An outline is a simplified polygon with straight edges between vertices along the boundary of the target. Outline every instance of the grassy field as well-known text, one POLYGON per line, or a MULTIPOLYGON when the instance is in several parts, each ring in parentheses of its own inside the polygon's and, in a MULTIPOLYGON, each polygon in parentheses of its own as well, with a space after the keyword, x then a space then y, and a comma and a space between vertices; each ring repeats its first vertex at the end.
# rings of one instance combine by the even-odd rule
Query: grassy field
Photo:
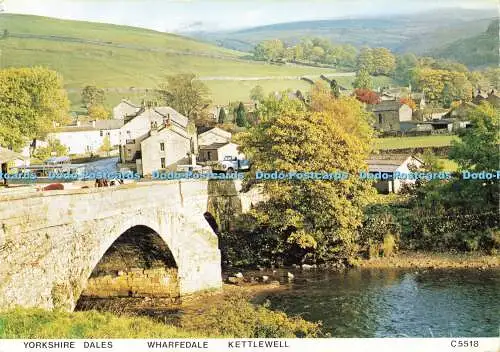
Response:
POLYGON ((447 146, 451 145, 451 141, 458 138, 456 136, 446 135, 433 135, 429 136, 409 137, 402 137, 380 138, 376 140, 376 147, 383 150, 386 149, 404 149, 408 148, 429 147, 436 147, 447 146))
MULTIPOLYGON (((311 85, 305 81, 301 80, 269 79, 264 80, 210 80, 204 81, 210 91, 210 98, 214 104, 221 105, 227 104, 232 101, 249 101, 250 90, 259 84, 264 90, 265 94, 290 89, 293 91, 300 90, 304 93, 310 89, 311 85)), ((133 102, 140 103, 145 96, 153 94, 153 87, 147 94, 144 90, 116 89, 108 89, 106 93, 106 106, 110 109, 118 104, 121 99, 127 99, 133 102)), ((80 105, 81 96, 79 88, 71 88, 69 92, 69 97, 72 102, 72 110, 77 111, 84 112, 80 105)), ((380 77, 374 77, 374 83, 381 86, 392 84, 392 80, 387 77, 380 77)), ((336 80, 343 82, 340 84, 350 88, 354 78, 348 77, 340 77, 336 80)), ((319 76, 314 77, 319 79, 319 76)))
MULTIPOLYGON (((267 93, 278 90, 293 89, 307 90, 308 84, 303 81, 290 79, 284 80, 284 76, 298 77, 306 75, 319 79, 319 75, 335 73, 335 69, 330 69, 293 65, 278 65, 252 61, 243 59, 246 53, 230 50, 184 37, 144 29, 106 24, 54 19, 43 17, 7 14, 0 14, 0 35, 6 29, 10 35, 0 39, 0 68, 42 66, 56 70, 63 76, 65 87, 69 89, 69 94, 74 110, 79 110, 80 100, 79 90, 86 85, 94 85, 112 90, 108 95, 107 107, 111 107, 124 97, 138 102, 145 94, 132 91, 129 87, 155 88, 165 75, 183 73, 194 73, 201 77, 275 77, 277 78, 257 81, 228 80, 222 81, 205 81, 213 93, 211 97, 215 104, 224 104, 229 101, 248 100, 249 90, 256 85, 261 85, 267 93)), ((392 79, 385 77, 375 77, 374 86, 393 84, 392 79)), ((353 77, 337 77, 339 83, 350 89, 353 77)))

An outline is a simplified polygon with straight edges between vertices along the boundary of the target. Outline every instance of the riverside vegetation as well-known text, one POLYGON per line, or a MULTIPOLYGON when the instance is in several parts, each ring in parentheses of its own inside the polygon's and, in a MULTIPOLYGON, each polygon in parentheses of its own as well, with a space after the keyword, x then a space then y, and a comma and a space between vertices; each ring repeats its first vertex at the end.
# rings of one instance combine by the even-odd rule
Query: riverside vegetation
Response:
POLYGON ((181 314, 180 319, 174 322, 165 321, 160 318, 151 318, 131 315, 130 313, 86 311, 69 313, 61 311, 48 311, 37 309, 17 309, 9 311, 0 312, 0 338, 153 338, 222 337, 245 338, 268 338, 319 337, 326 336, 321 329, 321 324, 306 321, 299 317, 288 317, 285 313, 272 311, 265 305, 254 305, 248 302, 248 295, 230 290, 228 294, 220 295, 218 300, 211 300, 211 306, 205 305, 201 310, 199 305, 195 310, 181 314))
MULTIPOLYGON (((345 182, 276 180, 272 182, 263 182, 261 186, 268 199, 265 203, 257 204, 249 213, 237 218, 233 231, 221 233, 221 243, 225 264, 229 266, 284 265, 308 263, 330 266, 353 266, 362 258, 394 255, 398 248, 412 250, 475 252, 481 250, 496 256, 500 247, 500 232, 498 226, 499 181, 494 179, 486 180, 465 180, 455 176, 450 180, 421 180, 397 197, 377 196, 369 183, 352 177, 345 182)), ((373 132, 369 126, 370 118, 353 98, 336 98, 326 86, 316 85, 311 92, 307 103, 296 100, 269 98, 263 102, 260 112, 261 123, 238 136, 244 151, 254 162, 254 169, 262 170, 303 171, 319 170, 328 172, 345 171, 354 174, 365 167, 364 161, 371 151, 373 132)), ((496 173, 500 156, 498 149, 500 141, 500 110, 487 103, 482 103, 468 116, 475 128, 462 130, 452 144, 449 158, 457 163, 458 170, 481 171, 496 173)), ((423 171, 439 171, 443 165, 437 157, 426 152, 423 171)), ((251 172, 246 179, 248 188, 258 182, 251 172)))

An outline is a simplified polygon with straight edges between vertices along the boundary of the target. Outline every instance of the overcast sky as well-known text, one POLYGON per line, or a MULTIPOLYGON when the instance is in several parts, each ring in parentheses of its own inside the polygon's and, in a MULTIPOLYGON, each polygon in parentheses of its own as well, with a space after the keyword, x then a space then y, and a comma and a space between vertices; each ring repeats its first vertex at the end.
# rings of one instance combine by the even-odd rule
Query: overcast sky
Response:
POLYGON ((441 7, 491 8, 494 15, 497 10, 497 0, 323 0, 251 0, 232 0, 220 1, 198 0, 8 0, 3 0, 5 12, 40 15, 67 19, 84 20, 128 25, 153 29, 158 31, 179 32, 190 30, 223 30, 243 28, 276 23, 304 20, 363 17, 368 17, 387 14, 419 12, 441 7))

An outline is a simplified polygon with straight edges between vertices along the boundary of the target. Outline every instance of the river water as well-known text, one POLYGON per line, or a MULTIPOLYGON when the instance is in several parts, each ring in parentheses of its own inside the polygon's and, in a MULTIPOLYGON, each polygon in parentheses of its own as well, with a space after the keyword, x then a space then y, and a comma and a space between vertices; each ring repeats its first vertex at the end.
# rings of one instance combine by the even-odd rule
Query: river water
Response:
MULTIPOLYGON (((457 269, 451 270, 434 270, 358 269, 339 273, 329 272, 294 272, 295 277, 287 290, 267 296, 271 303, 271 308, 281 310, 294 315, 300 314, 305 320, 322 321, 324 329, 335 337, 499 337, 500 311, 500 270, 457 269)), ((286 271, 281 279, 285 280, 286 271)))

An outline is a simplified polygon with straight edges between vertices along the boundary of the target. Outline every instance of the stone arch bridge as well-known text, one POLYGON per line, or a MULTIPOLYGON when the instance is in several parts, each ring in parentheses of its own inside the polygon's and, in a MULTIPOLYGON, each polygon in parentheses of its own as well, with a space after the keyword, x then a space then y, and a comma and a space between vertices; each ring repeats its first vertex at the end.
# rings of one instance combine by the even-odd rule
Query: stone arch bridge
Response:
POLYGON ((180 296, 204 290, 221 288, 221 263, 217 236, 205 217, 208 211, 214 216, 210 219, 220 219, 222 212, 235 213, 249 206, 252 200, 241 196, 236 181, 202 181, 187 180, 136 183, 113 188, 101 188, 40 192, 22 195, 0 196, 0 309, 18 306, 31 307, 73 309, 95 267, 106 252, 121 235, 133 228, 146 228, 158 235, 169 249, 177 267, 178 292, 180 296))

